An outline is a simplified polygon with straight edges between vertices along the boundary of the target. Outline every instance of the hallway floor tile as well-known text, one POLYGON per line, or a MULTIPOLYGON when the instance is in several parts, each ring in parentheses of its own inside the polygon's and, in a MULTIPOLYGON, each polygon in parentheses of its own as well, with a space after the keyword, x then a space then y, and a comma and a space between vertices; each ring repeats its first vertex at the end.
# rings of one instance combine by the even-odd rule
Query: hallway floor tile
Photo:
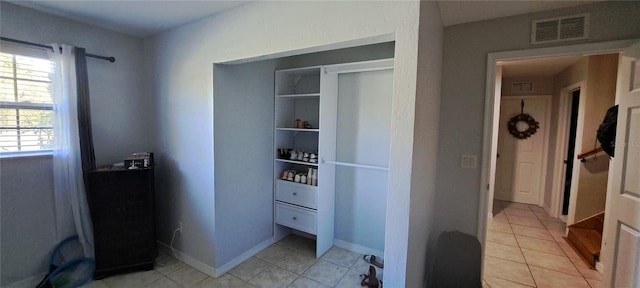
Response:
POLYGON ((550 217, 540 206, 495 200, 494 205, 494 218, 489 220, 487 234, 486 251, 483 280, 483 286, 490 288, 515 287, 536 287, 559 288, 574 287, 599 288, 602 280, 602 273, 588 267, 563 237, 567 226, 558 219, 550 217))

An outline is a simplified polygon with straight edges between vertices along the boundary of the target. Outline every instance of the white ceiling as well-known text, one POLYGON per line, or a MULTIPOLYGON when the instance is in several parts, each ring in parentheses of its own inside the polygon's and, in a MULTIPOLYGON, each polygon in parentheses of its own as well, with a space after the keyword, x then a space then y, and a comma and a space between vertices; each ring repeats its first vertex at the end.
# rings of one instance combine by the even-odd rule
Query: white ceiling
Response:
MULTIPOLYGON (((9 2, 112 30, 121 32, 138 37, 145 37, 230 9, 255 1, 243 0, 230 0, 226 1, 212 0, 181 1, 167 0, 134 0, 130 1, 114 0, 81 0, 71 1, 49 0, 9 0, 9 2)), ((438 5, 444 26, 447 26, 510 16, 580 5, 599 0, 575 1, 525 1, 521 0, 501 1, 490 1, 478 0, 468 1, 446 0, 438 0, 438 5)), ((503 77, 546 77, 555 75, 567 67, 578 61, 581 57, 561 57, 555 58, 503 62, 503 77)))
MULTIPOLYGON (((105 0, 87 0, 71 1, 49 0, 9 0, 9 2, 94 25, 140 37, 146 37, 159 32, 180 26, 186 23, 212 15, 254 1, 244 1, 234 0, 226 1, 210 0, 188 1, 145 0, 131 1, 105 0)), ((595 0, 581 1, 523 1, 519 0, 511 1, 469 1, 437 0, 443 22, 445 26, 548 10, 584 4, 595 0)))
POLYGON ((502 72, 503 78, 514 77, 549 77, 554 76, 566 68, 579 61, 584 56, 567 56, 565 57, 543 58, 511 61, 500 63, 503 68, 502 72))
POLYGON ((144 37, 188 23, 250 2, 237 0, 225 1, 211 0, 189 1, 177 1, 149 0, 145 1, 99 0, 62 1, 58 0, 10 0, 9 2, 19 5, 93 25, 139 37, 144 37))

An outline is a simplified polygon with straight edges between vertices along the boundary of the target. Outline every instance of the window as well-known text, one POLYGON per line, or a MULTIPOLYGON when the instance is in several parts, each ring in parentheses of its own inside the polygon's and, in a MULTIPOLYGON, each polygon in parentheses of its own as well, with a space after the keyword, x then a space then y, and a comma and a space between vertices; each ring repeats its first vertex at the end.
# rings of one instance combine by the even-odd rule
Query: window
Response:
POLYGON ((25 152, 45 151, 53 149, 54 134, 53 129, 53 112, 52 89, 53 63, 47 59, 46 52, 40 50, 34 51, 28 48, 3 45, 0 54, 0 152, 7 155, 25 152))

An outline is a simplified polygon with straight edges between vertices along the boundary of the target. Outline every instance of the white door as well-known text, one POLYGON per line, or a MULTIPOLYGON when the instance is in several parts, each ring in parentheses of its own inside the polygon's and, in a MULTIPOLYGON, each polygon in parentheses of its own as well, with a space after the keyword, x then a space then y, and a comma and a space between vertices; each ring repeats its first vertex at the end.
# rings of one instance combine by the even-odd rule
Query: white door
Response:
POLYGON ((608 188, 607 209, 605 215, 606 221, 602 259, 605 271, 605 278, 604 287, 640 287, 640 60, 640 42, 627 50, 622 54, 618 72, 617 95, 619 107, 616 137, 615 155, 613 162, 612 180, 608 188))
POLYGON ((544 188, 544 177, 543 173, 545 165, 548 132, 547 123, 549 100, 549 96, 530 96, 528 97, 505 97, 501 98, 498 140, 498 151, 496 167, 495 199, 532 204, 538 204, 544 188), (511 118, 521 113, 521 104, 524 99, 524 113, 531 115, 540 124, 537 132, 527 139, 518 139, 509 133, 507 125, 511 118))

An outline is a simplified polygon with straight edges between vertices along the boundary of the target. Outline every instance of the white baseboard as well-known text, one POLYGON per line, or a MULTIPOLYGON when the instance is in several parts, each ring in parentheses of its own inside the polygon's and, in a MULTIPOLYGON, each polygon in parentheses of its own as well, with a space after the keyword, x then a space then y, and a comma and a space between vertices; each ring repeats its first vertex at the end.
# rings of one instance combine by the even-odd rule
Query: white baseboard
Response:
POLYGON ((554 215, 553 217, 553 214, 551 210, 551 207, 549 206, 543 206, 545 205, 542 206, 546 213, 552 217, 556 218, 555 217, 554 215))
POLYGON ((604 274, 604 266, 601 262, 597 262, 595 266, 596 270, 603 274, 604 274))
POLYGON ((334 246, 355 252, 360 254, 369 255, 376 255, 379 257, 384 257, 384 252, 382 251, 359 245, 341 240, 338 239, 334 239, 334 246))
POLYGON ((164 253, 177 257, 177 259, 194 268, 195 269, 200 271, 212 277, 216 278, 218 277, 216 269, 192 257, 177 249, 173 249, 168 245, 161 242, 157 242, 159 245, 159 250, 164 253), (176 251, 174 256, 173 251, 176 251))
MULTIPOLYGON (((247 251, 218 268, 212 267, 192 257, 177 249, 174 248, 177 259, 194 268, 212 277, 217 278, 221 276, 238 265, 247 260, 269 246, 274 243, 272 238, 266 240, 247 251)), ((174 255, 171 247, 161 242, 158 242, 160 251, 169 255, 174 255)))

